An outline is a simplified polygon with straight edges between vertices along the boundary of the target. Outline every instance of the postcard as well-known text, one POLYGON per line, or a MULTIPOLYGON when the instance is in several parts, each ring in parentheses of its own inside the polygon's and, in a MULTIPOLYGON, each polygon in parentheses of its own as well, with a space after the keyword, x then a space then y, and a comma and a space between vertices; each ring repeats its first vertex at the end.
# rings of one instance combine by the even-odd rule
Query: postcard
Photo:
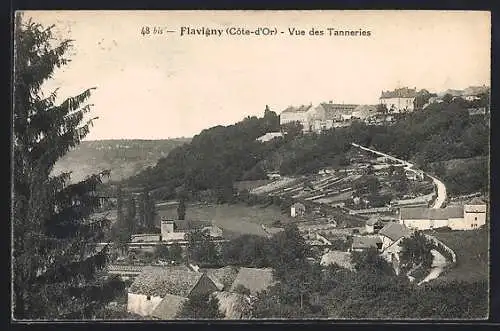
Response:
POLYGON ((483 320, 489 317, 490 145, 491 13, 482 11, 65 11, 17 11, 14 30, 12 196, 12 319, 17 322, 70 320, 75 321, 276 320, 483 320))

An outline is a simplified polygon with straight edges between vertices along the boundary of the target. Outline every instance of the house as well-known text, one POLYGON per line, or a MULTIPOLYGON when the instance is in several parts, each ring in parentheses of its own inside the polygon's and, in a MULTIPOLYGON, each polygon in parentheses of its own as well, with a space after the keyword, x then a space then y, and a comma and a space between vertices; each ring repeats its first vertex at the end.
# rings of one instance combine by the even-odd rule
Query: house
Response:
POLYGON ((343 268, 350 270, 354 270, 354 268, 353 264, 351 260, 351 253, 342 251, 332 250, 322 255, 320 263, 321 266, 336 265, 343 268))
POLYGON ((377 111, 377 109, 376 105, 359 105, 355 107, 352 113, 352 118, 354 119, 358 119, 362 121, 367 121, 367 120, 375 115, 377 111))
POLYGON ((226 266, 221 268, 209 269, 203 270, 207 275, 214 283, 217 287, 219 291, 228 290, 234 282, 239 271, 239 267, 230 266, 226 266))
POLYGON ((485 202, 477 198, 475 198, 462 206, 449 206, 445 208, 438 209, 424 208, 402 208, 400 211, 400 223, 404 224, 411 228, 422 230, 444 227, 448 227, 454 230, 471 230, 480 227, 486 223, 487 206, 485 202))
POLYGON ((353 240, 351 247, 351 251, 362 251, 371 248, 375 248, 379 250, 382 249, 382 240, 377 236, 355 236, 354 235, 353 240))
POLYGON ((322 103, 312 108, 309 117, 311 126, 310 131, 313 131, 319 133, 322 131, 328 130, 334 127, 338 127, 340 125, 338 122, 346 121, 351 119, 353 111, 358 105, 348 104, 335 104, 331 101, 327 103, 322 103))
POLYGON ((229 292, 222 292, 218 291, 211 294, 218 299, 219 305, 219 311, 225 316, 224 319, 229 319, 233 320, 250 318, 251 306, 251 302, 249 297, 245 295, 239 293, 229 292))
POLYGON ((405 170, 405 174, 406 178, 413 181, 422 180, 424 179, 424 174, 422 171, 412 170, 405 170))
POLYGON ((417 95, 417 91, 416 88, 412 89, 405 87, 402 88, 398 88, 393 91, 382 91, 381 95, 379 99, 380 103, 381 104, 385 105, 390 112, 394 112, 396 113, 412 111, 414 110, 414 102, 417 95))
POLYGON ((281 132, 269 132, 256 139, 258 141, 262 143, 270 141, 276 138, 279 138, 277 139, 284 137, 284 134, 281 132))
POLYGON ((174 221, 172 220, 161 220, 161 240, 164 241, 180 241, 185 240, 185 236, 186 232, 182 231, 176 231, 176 225, 174 221))
POLYGON ((161 238, 160 234, 133 234, 135 235, 131 235, 131 241, 132 243, 149 242, 158 242, 162 239, 161 238))
POLYGON ((195 221, 189 220, 167 220, 163 219, 165 220, 161 220, 161 240, 170 242, 181 241, 185 240, 185 235, 190 231, 195 230, 208 231, 211 236, 216 238, 222 236, 222 230, 210 221, 202 220, 195 221))
POLYGON ((384 225, 383 224, 378 218, 374 217, 373 217, 366 222, 365 227, 365 232, 369 234, 377 233, 382 229, 384 225))
POLYGON ((274 284, 273 270, 269 268, 251 268, 241 267, 231 287, 230 291, 233 292, 238 288, 242 286, 250 291, 250 294, 254 295, 257 293, 266 289, 270 286, 274 284))
POLYGON ((304 215, 306 210, 306 209, 305 205, 299 202, 295 203, 291 206, 291 217, 299 217, 304 215))
POLYGON ((396 222, 391 222, 386 224, 383 228, 379 230, 378 234, 382 242, 382 250, 384 250, 398 241, 402 238, 409 236, 413 233, 411 230, 403 224, 396 222))
POLYGON ((174 318, 184 302, 194 295, 212 293, 218 290, 214 282, 204 273, 196 272, 185 266, 168 267, 148 266, 135 279, 128 291, 128 296, 127 311, 136 314, 143 316, 153 316, 160 319, 170 319, 174 318))
POLYGON ((308 105, 302 105, 298 107, 290 106, 281 112, 280 117, 280 125, 291 123, 298 122, 303 126, 303 131, 306 132, 310 131, 310 121, 312 104, 308 105))
POLYGON ((487 204, 482 199, 475 197, 471 201, 464 205, 464 218, 463 222, 457 221, 450 223, 450 228, 458 230, 464 230, 475 229, 482 226, 486 224, 487 210, 487 204))

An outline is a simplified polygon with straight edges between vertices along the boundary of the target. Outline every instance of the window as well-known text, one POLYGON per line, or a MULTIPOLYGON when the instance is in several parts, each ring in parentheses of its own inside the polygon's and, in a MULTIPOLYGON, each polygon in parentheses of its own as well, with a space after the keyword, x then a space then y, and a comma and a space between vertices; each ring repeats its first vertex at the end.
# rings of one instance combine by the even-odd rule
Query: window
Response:
POLYGON ((475 217, 475 221, 477 221, 477 217, 475 217))
POLYGON ((151 296, 149 294, 147 297, 148 302, 150 299, 151 301, 151 296))

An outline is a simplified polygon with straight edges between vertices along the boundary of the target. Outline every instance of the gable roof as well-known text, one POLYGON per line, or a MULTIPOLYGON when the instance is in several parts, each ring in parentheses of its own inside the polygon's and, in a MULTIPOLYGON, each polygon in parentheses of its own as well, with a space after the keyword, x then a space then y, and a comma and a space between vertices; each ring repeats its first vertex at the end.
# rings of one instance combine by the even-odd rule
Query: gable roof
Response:
POLYGON ((404 88, 399 88, 392 91, 382 91, 380 99, 395 98, 415 98, 417 94, 417 90, 415 89, 410 89, 406 87, 402 87, 404 88))
POLYGON ((341 104, 325 103, 321 103, 320 105, 324 110, 325 111, 324 115, 324 119, 326 120, 330 120, 335 119, 342 115, 344 115, 351 114, 358 105, 352 104, 341 104))
POLYGON ((282 113, 293 113, 306 112, 313 106, 311 105, 302 105, 298 107, 293 106, 289 106, 289 107, 282 111, 282 113))
POLYGON ((175 231, 187 231, 201 229, 204 227, 213 225, 212 224, 212 222, 207 220, 173 220, 175 228, 175 231))
POLYGON ((422 207, 405 208, 401 208, 400 213, 400 218, 403 220, 446 220, 450 218, 463 218, 463 206, 449 206, 445 208, 437 209, 422 207))
POLYGON ((395 241, 403 237, 410 235, 412 232, 403 224, 401 224, 397 222, 392 222, 387 224, 379 231, 379 235, 383 235, 394 241, 395 241))
POLYGON ((474 197, 474 198, 470 200, 467 204, 470 205, 484 205, 487 203, 484 200, 478 197, 474 197))
POLYGON ((219 311, 225 315, 224 319, 237 319, 248 318, 250 317, 248 313, 250 309, 250 303, 245 296, 239 293, 225 292, 214 292, 213 295, 218 299, 219 303, 219 311))
POLYGON ((262 268, 264 269, 256 268, 248 268, 244 267, 239 270, 238 274, 231 287, 232 292, 239 284, 250 290, 251 295, 261 291, 266 289, 274 283, 272 269, 268 268, 262 268))
POLYGON ((132 293, 162 297, 168 294, 177 296, 188 297, 192 290, 196 285, 202 276, 204 274, 193 271, 186 266, 162 267, 164 266, 147 266, 137 277, 131 285, 128 292, 132 293))
POLYGON ((219 290, 227 289, 232 285, 237 276, 239 271, 237 267, 231 266, 225 266, 225 267, 214 269, 205 269, 207 275, 214 283, 219 290))
POLYGON ((381 239, 377 236, 378 237, 360 236, 355 236, 353 237, 352 248, 355 249, 365 249, 373 247, 376 248, 378 243, 382 243, 381 239))
POLYGON ((174 295, 166 294, 164 298, 153 311, 151 315, 152 317, 157 318, 163 320, 170 320, 175 319, 178 313, 182 308, 183 305, 188 299, 184 297, 174 295))
POLYGON ((358 117, 362 119, 364 119, 376 114, 377 106, 373 105, 358 105, 353 111, 353 116, 358 117))

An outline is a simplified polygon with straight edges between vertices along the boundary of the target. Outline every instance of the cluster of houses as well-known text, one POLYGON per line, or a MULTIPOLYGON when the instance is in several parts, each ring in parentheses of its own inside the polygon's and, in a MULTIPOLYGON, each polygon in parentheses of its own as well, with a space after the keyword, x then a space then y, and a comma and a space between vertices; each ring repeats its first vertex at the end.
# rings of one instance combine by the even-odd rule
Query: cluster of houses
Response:
MULTIPOLYGON (((337 127, 349 126, 355 120, 361 121, 371 125, 380 125, 394 122, 394 114, 413 112, 415 109, 415 101, 419 93, 417 88, 400 87, 390 91, 382 91, 377 105, 365 105, 338 103, 331 101, 321 103, 315 106, 313 104, 297 106, 290 106, 282 111, 280 115, 280 125, 284 125, 288 123, 300 123, 304 133, 313 132, 319 133, 325 130, 337 127), (379 105, 384 105, 388 113, 381 113, 377 111, 379 105)), ((472 101, 479 100, 481 95, 485 93, 489 93, 489 87, 484 86, 472 86, 462 90, 447 90, 437 95, 430 97, 426 104, 422 106, 423 110, 431 104, 443 102, 443 98, 446 94, 450 94, 454 98, 462 98, 467 101, 472 101)), ((264 142, 283 136, 283 132, 270 132, 258 138, 259 141, 264 142)), ((486 112, 486 107, 475 107, 468 110, 473 114, 486 112)))
POLYGON ((182 265, 180 266, 150 266, 144 267, 141 273, 137 275, 128 290, 127 312, 154 319, 163 320, 177 319, 185 302, 197 295, 213 295, 219 300, 219 311, 228 319, 238 319, 249 318, 250 306, 254 295, 274 284, 272 269, 264 268, 241 268, 230 266, 214 269, 201 269, 195 266, 182 265))

